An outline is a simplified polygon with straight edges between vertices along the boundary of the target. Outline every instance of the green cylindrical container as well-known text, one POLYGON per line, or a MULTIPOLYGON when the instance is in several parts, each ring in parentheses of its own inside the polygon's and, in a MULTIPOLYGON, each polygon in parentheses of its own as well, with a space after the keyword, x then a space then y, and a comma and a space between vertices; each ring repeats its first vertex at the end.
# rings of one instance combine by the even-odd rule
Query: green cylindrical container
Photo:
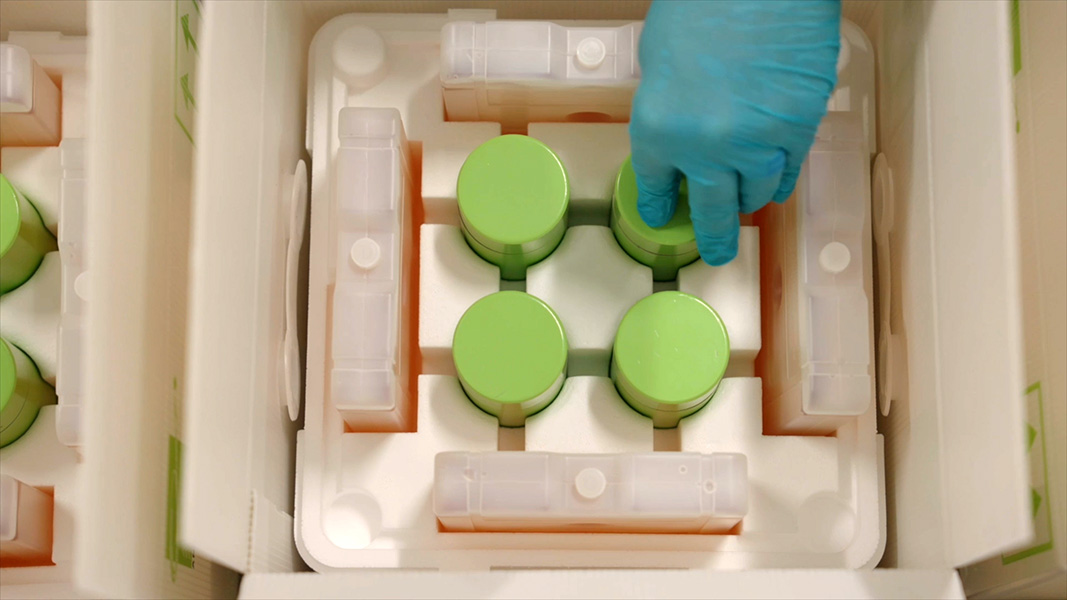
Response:
POLYGON ((42 379, 34 362, 18 348, 0 338, 0 447, 4 447, 22 436, 29 428, 36 418, 41 406, 53 404, 57 401, 55 390, 42 379))
POLYGON ((453 357, 461 385, 472 402, 487 413, 497 416, 502 427, 523 427, 526 418, 547 407, 557 396, 565 380, 567 360, 567 339, 560 319, 545 302, 527 293, 515 291, 503 291, 486 296, 471 306, 460 319, 453 337, 453 357))
POLYGON ((38 212, 32 205, 10 182, 6 177, 0 174, 0 295, 18 287, 32 276, 40 264, 45 254, 57 249, 55 239, 46 228, 38 212))
POLYGON ((502 278, 508 280, 524 280, 527 267, 547 257, 559 244, 566 229, 566 213, 569 200, 569 186, 566 172, 558 156, 538 140, 522 135, 504 135, 485 142, 470 154, 461 168, 457 183, 457 195, 464 234, 471 248, 486 260, 500 267, 502 278))
POLYGON ((644 223, 637 209, 638 193, 636 179, 629 157, 621 167, 616 178, 614 196, 612 204, 611 227, 620 246, 635 260, 652 268, 654 281, 670 281, 676 279, 678 270, 699 258, 695 235, 690 216, 686 182, 683 178, 679 188, 679 196, 675 214, 664 227, 653 228, 644 223))
POLYGON ((610 374, 620 395, 633 409, 652 418, 656 428, 674 428, 683 417, 696 412, 709 402, 725 373, 729 358, 729 339, 724 323, 718 314, 701 299, 681 292, 665 291, 644 298, 631 308, 620 323, 614 343, 610 374))

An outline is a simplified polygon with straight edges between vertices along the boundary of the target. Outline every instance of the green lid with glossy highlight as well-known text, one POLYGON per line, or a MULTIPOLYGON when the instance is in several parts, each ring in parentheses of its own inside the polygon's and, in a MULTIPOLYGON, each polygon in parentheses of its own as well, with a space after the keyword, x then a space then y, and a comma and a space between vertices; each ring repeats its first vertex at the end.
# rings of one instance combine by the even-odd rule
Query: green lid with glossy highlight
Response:
POLYGON ((542 409, 552 401, 562 385, 567 361, 567 339, 560 319, 544 301, 524 292, 504 291, 484 297, 469 308, 459 321, 453 339, 453 357, 460 381, 471 400, 483 410, 498 417, 503 426, 521 426, 526 417, 542 409))
POLYGON ((657 427, 674 427, 679 419, 700 409, 711 397, 725 373, 729 358, 729 339, 724 323, 718 314, 702 300, 694 296, 676 291, 667 291, 654 294, 641 300, 628 311, 619 326, 613 349, 611 374, 621 395, 637 411, 651 417, 657 427))
POLYGON ((566 172, 558 156, 542 142, 524 135, 503 135, 485 142, 469 155, 459 173, 457 184, 457 195, 464 235, 472 249, 487 261, 500 266, 502 279, 520 280, 525 278, 526 268, 549 255, 560 243, 566 228, 566 215, 569 198, 569 186, 566 172))

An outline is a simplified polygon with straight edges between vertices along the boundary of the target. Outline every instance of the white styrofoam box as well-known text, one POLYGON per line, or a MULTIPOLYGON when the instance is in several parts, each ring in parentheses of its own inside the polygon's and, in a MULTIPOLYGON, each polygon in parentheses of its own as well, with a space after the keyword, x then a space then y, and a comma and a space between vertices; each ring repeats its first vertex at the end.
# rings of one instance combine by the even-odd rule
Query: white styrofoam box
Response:
POLYGON ((568 210, 568 225, 609 225, 616 176, 619 169, 630 153, 628 123, 529 123, 528 135, 542 141, 559 156, 567 172, 570 189, 570 202, 568 210))
POLYGON ((624 315, 636 302, 652 293, 652 276, 651 269, 634 261, 621 249, 609 228, 598 226, 569 227, 558 248, 547 258, 529 268, 526 283, 527 292, 545 301, 561 318, 568 341, 568 376, 583 375, 607 376, 616 330, 624 315))
POLYGON ((760 291, 759 228, 744 225, 740 230, 737 257, 726 265, 715 267, 699 260, 679 270, 677 281, 679 291, 697 296, 709 304, 722 318, 728 333, 730 349, 730 358, 725 377, 751 377, 754 373, 754 363, 762 342, 760 311, 760 291))
MULTIPOLYGON (((189 279, 175 286, 189 306, 178 306, 177 338, 170 353, 153 355, 150 362, 156 372, 173 373, 180 388, 171 393, 180 421, 170 433, 157 426, 151 431, 179 436, 182 442, 177 537, 196 557, 194 567, 214 562, 239 572, 294 570, 300 563, 292 538, 294 446, 299 415, 301 362, 294 340, 299 337, 298 300, 300 254, 309 187, 302 133, 306 123, 303 85, 308 33, 292 27, 303 19, 300 5, 284 3, 248 3, 225 8, 180 0, 178 7, 164 6, 178 22, 161 21, 173 28, 176 54, 164 53, 171 65, 155 64, 150 72, 171 72, 177 58, 179 82, 164 79, 167 112, 144 115, 168 134, 172 175, 162 177, 178 188, 172 192, 174 218, 183 220, 193 248, 171 268, 189 279), (181 78, 187 75, 196 110, 187 110, 181 78), (198 47, 186 46, 182 18, 193 28, 198 47), (240 85, 234 85, 234 73, 240 73, 240 85)), ((153 211, 140 217, 152 223, 166 214, 153 211)), ((169 321, 177 315, 159 315, 158 321, 169 321)))
MULTIPOLYGON (((413 572, 409 569, 352 571, 327 575, 247 575, 246 596, 347 596, 356 587, 371 594, 409 596, 450 590, 462 596, 521 595, 530 591, 640 596, 671 589, 682 595, 698 590, 717 596, 804 594, 812 596, 962 597, 959 582, 950 567, 1018 542, 1025 534, 1025 484, 1021 468, 1023 430, 1012 417, 1020 409, 1010 391, 1022 385, 1010 359, 1019 333, 1011 300, 1018 292, 1011 284, 1014 240, 1002 234, 1010 225, 1014 196, 1011 140, 1003 144, 1011 128, 1007 12, 1005 4, 917 3, 880 4, 844 2, 845 15, 864 15, 866 30, 884 33, 874 39, 880 62, 879 142, 896 174, 898 223, 892 243, 895 325, 907 329, 908 370, 891 372, 897 383, 887 442, 893 451, 889 487, 895 498, 894 546, 887 565, 937 565, 935 572, 899 570, 851 573, 832 570, 735 573, 714 572, 688 561, 684 546, 658 536, 645 540, 644 566, 674 567, 667 573, 656 569, 599 571, 501 569, 479 573, 413 572), (977 318, 999 344, 995 353, 978 357, 980 344, 961 344, 959 323, 977 318), (981 281, 964 277, 973 261, 962 256, 976 249, 993 258, 981 281), (977 358, 983 366, 1002 364, 1007 368, 982 368, 972 382, 959 379, 960 367, 977 358), (969 181, 980 164, 988 188, 953 189, 969 181), (958 314, 934 319, 970 295, 974 301, 958 314), (934 192, 950 209, 933 205, 934 192), (967 228, 953 218, 968 213, 967 228), (990 477, 1005 484, 989 489, 990 477), (971 209, 956 206, 965 196, 971 209)), ((303 51, 288 43, 350 7, 342 4, 307 3, 301 8, 257 8, 239 4, 207 3, 217 38, 228 40, 208 61, 220 81, 234 72, 253 73, 247 91, 265 98, 303 75, 288 59, 263 69, 265 55, 286 59, 303 51), (261 28, 241 27, 263 11, 287 12, 283 23, 267 20, 261 28)), ((434 52, 432 41, 417 49, 413 42, 429 32, 437 35, 446 16, 361 15, 351 18, 381 30, 389 66, 380 85, 351 92, 353 105, 394 106, 397 76, 420 82, 409 103, 399 105, 409 138, 425 142, 440 119, 440 96, 424 77, 438 77, 438 69, 417 66, 419 55, 434 52)), ((210 512, 220 515, 216 528, 197 527, 199 545, 231 555, 271 537, 230 526, 234 493, 286 472, 287 462, 240 452, 219 453, 218 435, 197 442, 215 453, 200 474, 213 483, 198 488, 219 491, 185 512, 204 524, 210 512)), ((219 132, 216 143, 203 145, 202 172, 227 173, 238 154, 222 137, 238 140, 231 125, 253 105, 232 92, 234 99, 215 98, 201 120, 219 132)), ((509 15, 524 18, 639 18, 639 5, 586 2, 554 5, 507 3, 509 15)), ((328 115, 350 98, 344 85, 310 76, 309 88, 333 90, 330 94, 313 95, 307 123, 313 131, 329 128, 328 115)), ((302 147, 302 125, 268 104, 265 122, 287 133, 249 147, 248 156, 302 147)), ((243 423, 251 422, 250 432, 264 431, 261 406, 275 407, 266 395, 222 415, 200 412, 201 418, 227 426, 244 441, 243 423)), ((306 429, 300 440, 300 485, 306 483, 307 465, 323 465, 324 445, 312 438, 323 425, 309 399, 306 429)), ((332 152, 329 132, 307 137, 320 187, 332 152)), ((526 566, 515 549, 483 551, 484 564, 526 566)), ((569 535, 523 535, 527 555, 569 535)), ((555 551, 558 567, 572 567, 588 560, 589 552, 555 551)), ((271 189, 276 179, 269 168, 246 183, 249 189, 271 189)), ((457 567, 472 555, 452 552, 436 566, 457 567)), ((462 534, 466 544, 483 544, 502 535, 462 534)), ((218 395, 197 392, 188 401, 210 405, 218 395)), ((237 277, 229 288, 244 295, 250 284, 237 277)), ((264 380, 240 369, 232 377, 246 382, 264 380)), ((215 179, 206 189, 239 193, 215 179)), ((270 199, 240 206, 253 214, 270 199)), ((435 10, 427 4, 407 3, 404 9, 435 10)), ((219 231, 217 238, 232 243, 233 234, 219 231)))
POLYGON ((1026 438, 1030 480, 1032 539, 1025 544, 960 570, 966 592, 973 598, 1067 598, 1067 504, 1067 368, 1067 248, 1064 225, 1067 221, 1067 172, 1061 167, 1067 163, 1067 70, 1067 47, 1062 43, 1067 26, 1067 4, 1024 2, 1012 5, 1014 48, 1013 65, 1017 124, 1015 129, 1019 183, 1019 229, 1022 313, 1025 367, 1026 438))
POLYGON ((422 158, 422 184, 421 191, 425 223, 453 225, 459 227, 461 223, 457 199, 457 182, 460 169, 470 153, 483 143, 502 134, 499 123, 463 123, 445 127, 441 134, 433 136, 424 142, 422 158))
POLYGON ((605 377, 568 377, 558 396, 548 407, 527 419, 525 427, 525 450, 529 452, 600 453, 649 452, 655 448, 652 420, 634 410, 619 396, 612 381, 605 377))
POLYGON ((448 225, 435 225, 425 224, 420 227, 419 277, 420 295, 425 300, 419 302, 418 338, 422 357, 422 372, 429 374, 456 374, 452 355, 452 339, 459 320, 468 308, 481 298, 499 290, 500 282, 499 267, 485 261, 471 251, 459 227, 448 225))
POLYGON ((60 220, 61 176, 60 147, 2 147, 0 151, 0 164, 6 177, 11 181, 13 186, 25 195, 37 210, 46 226, 55 236, 58 232, 58 224, 60 220))
POLYGON ((60 185, 60 221, 58 244, 62 267, 62 298, 60 304, 60 313, 56 386, 59 405, 56 418, 58 439, 65 444, 76 447, 81 445, 81 412, 84 383, 84 347, 86 303, 88 297, 89 259, 86 251, 87 247, 85 144, 82 139, 65 139, 59 147, 62 169, 62 177, 60 185))
POLYGON ((434 512, 446 531, 531 531, 603 533, 634 531, 693 533, 727 532, 736 525, 748 510, 748 485, 745 456, 738 454, 718 453, 707 455, 667 452, 608 454, 569 454, 530 452, 441 452, 436 455, 434 479, 434 512))
POLYGON ((44 379, 54 385, 56 381, 61 289, 62 276, 59 252, 49 252, 44 257, 37 270, 27 282, 0 297, 0 336, 18 346, 33 360, 44 379))
POLYGON ((16 112, 23 113, 30 112, 33 108, 33 62, 27 50, 13 44, 4 43, 0 45, 0 72, 3 76, 0 80, 0 112, 16 112))
MULTIPOLYGON (((341 412, 347 426, 356 431, 405 431, 411 427, 410 340, 413 321, 410 284, 413 236, 411 210, 412 200, 408 144, 396 109, 343 109, 338 116, 340 144, 336 159, 334 192, 325 203, 312 203, 312 211, 326 211, 330 216, 328 229, 312 226, 312 240, 322 239, 336 250, 325 280, 312 276, 309 286, 332 287, 331 301, 326 307, 312 306, 312 318, 327 320, 331 343, 326 373, 331 404, 341 412)), ((309 371, 312 378, 321 376, 317 369, 309 371)))
POLYGON ((451 121, 500 121, 505 133, 521 131, 527 123, 539 121, 628 121, 632 96, 640 75, 637 52, 642 23, 631 23, 616 27, 569 27, 547 22, 525 21, 450 22, 441 30, 440 77, 447 119, 451 121))
POLYGON ((892 262, 889 279, 879 279, 879 289, 887 288, 893 305, 877 307, 888 314, 893 334, 903 336, 904 355, 890 367, 881 381, 892 384, 892 405, 880 407, 889 414, 880 423, 886 436, 886 455, 894 516, 886 563, 901 568, 935 564, 960 566, 1023 544, 1032 535, 1026 459, 1025 407, 1020 394, 1026 388, 1022 366, 1015 135, 1016 115, 1011 96, 1011 29, 1008 3, 947 3, 882 5, 877 23, 879 151, 884 155, 890 186, 874 216, 876 230, 889 228, 887 250, 878 249, 878 263, 892 262))
POLYGON ((767 424, 777 433, 829 434, 850 419, 872 409, 874 396, 873 287, 869 169, 861 114, 853 112, 830 112, 819 127, 815 142, 799 178, 795 197, 785 205, 772 205, 762 211, 757 219, 763 230, 762 276, 769 293, 762 296, 765 342, 757 370, 765 380, 767 424))

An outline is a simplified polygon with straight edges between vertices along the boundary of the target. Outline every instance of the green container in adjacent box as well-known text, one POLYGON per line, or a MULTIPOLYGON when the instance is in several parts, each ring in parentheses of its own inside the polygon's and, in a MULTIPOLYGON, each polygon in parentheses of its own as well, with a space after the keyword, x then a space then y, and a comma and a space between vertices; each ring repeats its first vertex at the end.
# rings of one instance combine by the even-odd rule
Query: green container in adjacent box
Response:
POLYGON ((560 319, 550 307, 541 300, 525 292, 503 291, 481 298, 466 311, 457 325, 453 340, 453 357, 461 385, 472 402, 487 413, 497 416, 502 427, 522 427, 526 418, 548 406, 558 394, 566 377, 567 353, 567 339, 560 319))
POLYGON ((569 200, 569 186, 566 172, 558 156, 538 140, 522 135, 504 135, 487 141, 472 152, 462 166, 457 183, 457 195, 464 234, 471 248, 484 259, 500 267, 502 278, 508 280, 524 280, 527 267, 545 258, 558 246, 566 230, 566 213, 569 200))
POLYGON ((636 303, 623 317, 615 338, 610 373, 619 393, 632 408, 652 419, 656 428, 671 428, 677 426, 679 420, 699 410, 709 402, 725 373, 729 358, 729 341, 727 331, 721 318, 710 306, 697 297, 675 291, 664 291, 649 296, 636 303))
POLYGON ((611 218, 611 227, 620 246, 635 260, 652 268, 654 281, 670 281, 676 279, 678 270, 698 259, 699 255, 689 209, 686 180, 680 183, 677 207, 671 220, 663 227, 653 228, 644 223, 638 212, 638 190, 631 161, 629 157, 621 167, 616 178, 611 218))
POLYGON ((45 254, 57 249, 55 239, 46 228, 38 212, 32 205, 10 182, 4 175, 0 174, 0 294, 13 290, 29 279, 39 266, 45 254))
POLYGON ((27 431, 36 418, 41 406, 56 403, 57 399, 54 389, 42 379, 34 362, 17 347, 0 338, 0 447, 6 446, 20 437, 27 431))

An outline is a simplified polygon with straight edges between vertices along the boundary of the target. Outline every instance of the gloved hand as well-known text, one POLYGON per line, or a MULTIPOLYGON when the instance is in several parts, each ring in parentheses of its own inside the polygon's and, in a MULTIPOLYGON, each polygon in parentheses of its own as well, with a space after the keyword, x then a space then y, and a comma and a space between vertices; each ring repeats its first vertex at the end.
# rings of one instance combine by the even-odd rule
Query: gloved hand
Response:
POLYGON ((675 210, 680 175, 687 177, 690 208, 700 255, 709 265, 722 265, 736 257, 739 232, 738 211, 751 214, 772 200, 782 203, 791 195, 835 85, 840 33, 840 1, 832 0, 750 2, 741 0, 695 1, 654 0, 647 14, 639 46, 642 80, 634 97, 630 128, 633 167, 637 178, 640 217, 651 227, 666 225, 675 210))

